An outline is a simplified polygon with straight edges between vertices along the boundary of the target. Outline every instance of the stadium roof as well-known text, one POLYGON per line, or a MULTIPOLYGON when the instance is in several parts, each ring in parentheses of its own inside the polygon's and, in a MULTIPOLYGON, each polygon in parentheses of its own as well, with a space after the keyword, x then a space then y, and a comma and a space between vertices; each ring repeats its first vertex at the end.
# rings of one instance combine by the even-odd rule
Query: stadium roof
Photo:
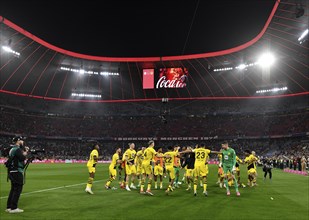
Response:
MULTIPOLYGON (((0 65, 0 92, 47 99, 72 99, 71 95, 73 91, 88 93, 94 92, 102 94, 101 101, 134 100, 144 100, 159 99, 163 97, 185 99, 197 98, 230 97, 251 97, 256 95, 256 91, 262 88, 268 89, 272 86, 283 86, 288 88, 286 94, 308 94, 308 35, 299 41, 300 36, 308 27, 308 5, 289 0, 275 2, 259 31, 252 37, 252 32, 247 34, 251 38, 244 42, 231 48, 223 48, 217 51, 209 51, 183 55, 182 52, 174 56, 132 57, 114 57, 87 55, 68 50, 43 40, 3 17, 0 17, 1 54, 0 65), (151 89, 143 90, 142 86, 143 68, 150 68, 159 69, 168 67, 180 67, 189 69, 188 84, 186 88, 178 89, 151 89), (266 52, 272 53, 275 58, 275 64, 265 71, 256 64, 261 54, 266 52), (93 72, 118 73, 117 75, 98 75, 93 72), (299 16, 300 9, 304 9, 304 14, 299 16), (5 51, 4 47, 10 47, 9 53, 5 51), (246 65, 239 69, 241 63, 246 65), (93 74, 84 74, 88 71, 93 74), (78 70, 83 69, 83 74, 78 70), (78 71, 66 71, 69 69, 78 71)), ((218 36, 225 41, 230 41, 228 33, 224 37, 218 36)), ((213 44, 206 37, 205 42, 209 45, 213 44)))
POLYGON ((77 4, 71 1, 33 1, 1 0, 0 15, 17 24, 31 33, 51 44, 67 50, 85 54, 101 56, 119 57, 165 56, 202 53, 226 49, 240 45, 250 40, 260 32, 272 9, 275 2, 274 0, 232 0, 210 1, 190 0, 168 1, 161 0, 153 1, 121 1, 117 0, 111 1, 88 1, 82 4, 77 4))

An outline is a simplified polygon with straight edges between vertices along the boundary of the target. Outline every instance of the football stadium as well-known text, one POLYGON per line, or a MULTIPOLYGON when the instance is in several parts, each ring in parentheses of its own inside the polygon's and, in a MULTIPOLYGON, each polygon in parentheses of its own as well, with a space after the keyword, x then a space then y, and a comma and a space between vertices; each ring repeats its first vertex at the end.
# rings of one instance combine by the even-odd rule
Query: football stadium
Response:
POLYGON ((33 219, 37 220, 88 219, 234 219, 309 220, 309 85, 308 0, 193 1, 90 1, 86 2, 30 1, 2 0, 0 7, 0 220, 33 219))

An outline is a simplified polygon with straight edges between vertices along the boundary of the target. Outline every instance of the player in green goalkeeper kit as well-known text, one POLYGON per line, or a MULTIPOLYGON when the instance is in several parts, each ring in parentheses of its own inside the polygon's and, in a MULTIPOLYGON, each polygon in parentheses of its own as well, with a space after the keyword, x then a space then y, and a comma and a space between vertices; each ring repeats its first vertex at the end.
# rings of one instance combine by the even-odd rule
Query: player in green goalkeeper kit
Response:
POLYGON ((240 194, 238 190, 238 185, 237 180, 235 177, 234 173, 236 169, 235 167, 236 163, 236 154, 234 150, 228 146, 228 142, 226 141, 222 143, 222 152, 221 150, 222 156, 222 164, 224 175, 224 180, 227 191, 227 196, 231 195, 230 194, 228 182, 228 172, 230 172, 234 180, 234 184, 237 196, 240 196, 240 194))

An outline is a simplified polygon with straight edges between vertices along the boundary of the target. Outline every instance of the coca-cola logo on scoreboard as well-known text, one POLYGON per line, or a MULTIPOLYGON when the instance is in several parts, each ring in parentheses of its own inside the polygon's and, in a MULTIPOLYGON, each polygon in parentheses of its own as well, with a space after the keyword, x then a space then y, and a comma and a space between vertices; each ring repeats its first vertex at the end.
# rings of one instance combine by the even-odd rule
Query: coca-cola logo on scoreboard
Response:
POLYGON ((163 68, 159 69, 159 79, 156 84, 156 88, 158 89, 161 88, 182 88, 186 87, 188 79, 188 70, 185 68, 163 68))

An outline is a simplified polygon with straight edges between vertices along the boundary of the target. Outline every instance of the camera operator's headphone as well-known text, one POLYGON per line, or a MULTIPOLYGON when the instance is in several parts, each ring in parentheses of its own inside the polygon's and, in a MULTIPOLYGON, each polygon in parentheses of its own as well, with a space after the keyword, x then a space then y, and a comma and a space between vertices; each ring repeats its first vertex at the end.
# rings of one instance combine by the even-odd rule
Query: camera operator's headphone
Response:
POLYGON ((15 142, 26 139, 21 136, 17 136, 13 138, 12 141, 13 143, 17 143, 15 142))

